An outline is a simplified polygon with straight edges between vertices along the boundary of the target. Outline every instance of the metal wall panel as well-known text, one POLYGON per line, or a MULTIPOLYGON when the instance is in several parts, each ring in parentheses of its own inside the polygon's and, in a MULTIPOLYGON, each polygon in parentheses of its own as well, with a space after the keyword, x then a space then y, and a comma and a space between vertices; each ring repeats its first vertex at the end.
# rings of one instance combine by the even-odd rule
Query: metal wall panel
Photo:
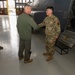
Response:
MULTIPOLYGON (((61 30, 64 31, 68 24, 68 18, 70 14, 70 13, 73 3, 74 0, 34 0, 33 9, 36 9, 38 11, 42 10, 45 11, 47 6, 49 5, 53 6, 55 10, 54 13, 59 19, 61 24, 61 30)), ((42 17, 42 16, 43 15, 39 16, 42 17)), ((39 18, 38 19, 39 21, 39 18)))

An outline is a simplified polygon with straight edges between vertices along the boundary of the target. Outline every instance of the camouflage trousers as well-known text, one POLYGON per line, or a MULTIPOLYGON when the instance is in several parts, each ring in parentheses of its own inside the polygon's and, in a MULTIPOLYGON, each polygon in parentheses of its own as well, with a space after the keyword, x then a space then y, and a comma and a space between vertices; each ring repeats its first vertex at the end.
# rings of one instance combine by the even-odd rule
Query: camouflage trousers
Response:
POLYGON ((46 48, 47 52, 48 52, 53 55, 55 51, 54 44, 55 46, 56 38, 55 40, 54 36, 46 36, 45 40, 46 46, 45 44, 46 48))

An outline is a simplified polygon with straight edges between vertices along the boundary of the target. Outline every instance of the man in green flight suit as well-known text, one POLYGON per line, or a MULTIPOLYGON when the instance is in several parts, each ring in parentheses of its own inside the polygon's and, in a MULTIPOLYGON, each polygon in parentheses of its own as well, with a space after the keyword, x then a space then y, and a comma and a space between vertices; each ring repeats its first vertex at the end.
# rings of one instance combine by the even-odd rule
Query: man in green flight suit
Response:
POLYGON ((32 27, 34 30, 38 29, 38 26, 37 25, 30 15, 31 11, 31 6, 27 4, 26 4, 24 8, 24 12, 20 15, 19 16, 17 20, 17 27, 19 35, 20 40, 19 45, 19 53, 18 51, 19 60, 22 60, 24 57, 24 63, 29 63, 33 61, 34 60, 30 59, 31 53, 31 39, 32 31, 32 27), (25 56, 23 54, 25 48, 25 54, 24 52, 25 56))
POLYGON ((48 6, 46 12, 47 17, 46 17, 42 23, 38 25, 40 27, 38 28, 45 26, 45 32, 46 36, 45 40, 46 44, 46 50, 48 51, 42 54, 47 56, 46 62, 47 61, 49 61, 53 59, 53 56, 55 51, 54 47, 56 40, 58 37, 60 33, 61 29, 60 28, 60 24, 59 19, 55 16, 53 14, 54 8, 52 6, 48 6))

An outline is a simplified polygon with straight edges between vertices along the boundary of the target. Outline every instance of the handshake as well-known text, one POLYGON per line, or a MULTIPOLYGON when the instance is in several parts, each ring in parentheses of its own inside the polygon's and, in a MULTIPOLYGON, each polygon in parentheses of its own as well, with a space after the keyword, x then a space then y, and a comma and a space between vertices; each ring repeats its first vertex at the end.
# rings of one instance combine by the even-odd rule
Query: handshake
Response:
POLYGON ((53 7, 48 6, 46 10, 46 14, 47 16, 43 21, 43 22, 37 25, 31 16, 28 15, 31 13, 31 6, 27 5, 24 7, 24 13, 23 13, 18 17, 17 22, 17 27, 19 35, 19 39, 20 37, 19 42, 20 40, 19 45, 19 49, 18 53, 19 59, 20 60, 24 58, 24 63, 29 63, 33 61, 33 60, 30 59, 31 53, 31 40, 32 36, 31 38, 32 32, 37 33, 39 32, 41 28, 42 27, 46 27, 41 29, 44 29, 42 30, 41 31, 44 31, 46 36, 45 39, 46 53, 42 54, 44 55, 48 56, 47 57, 46 61, 49 61, 53 59, 53 56, 55 51, 54 46, 57 38, 60 33, 60 24, 59 19, 55 16, 53 15, 53 11, 54 11, 53 7), (23 51, 24 53, 25 56, 23 56, 23 51), (32 31, 32 30, 36 30, 37 31, 32 31), (25 49, 25 53, 24 51, 25 49))

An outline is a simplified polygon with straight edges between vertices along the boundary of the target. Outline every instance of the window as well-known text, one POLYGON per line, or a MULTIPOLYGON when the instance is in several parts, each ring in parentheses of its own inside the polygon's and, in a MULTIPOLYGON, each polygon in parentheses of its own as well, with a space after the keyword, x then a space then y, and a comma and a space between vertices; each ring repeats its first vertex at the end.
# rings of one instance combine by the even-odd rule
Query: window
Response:
POLYGON ((4 2, 0 1, 0 8, 3 8, 3 3, 4 2))
POLYGON ((31 0, 26 0, 26 4, 27 3, 31 0))
POLYGON ((34 2, 34 0, 26 0, 29 2, 34 2))
POLYGON ((22 8, 22 6, 19 7, 22 8))
POLYGON ((4 8, 6 8, 7 4, 6 6, 6 1, 4 1, 4 8))
POLYGON ((17 3, 22 3, 22 0, 18 0, 20 1, 17 3))
POLYGON ((23 3, 25 3, 25 0, 23 0, 23 3))
POLYGON ((16 0, 16 3, 18 3, 18 0, 16 0))

